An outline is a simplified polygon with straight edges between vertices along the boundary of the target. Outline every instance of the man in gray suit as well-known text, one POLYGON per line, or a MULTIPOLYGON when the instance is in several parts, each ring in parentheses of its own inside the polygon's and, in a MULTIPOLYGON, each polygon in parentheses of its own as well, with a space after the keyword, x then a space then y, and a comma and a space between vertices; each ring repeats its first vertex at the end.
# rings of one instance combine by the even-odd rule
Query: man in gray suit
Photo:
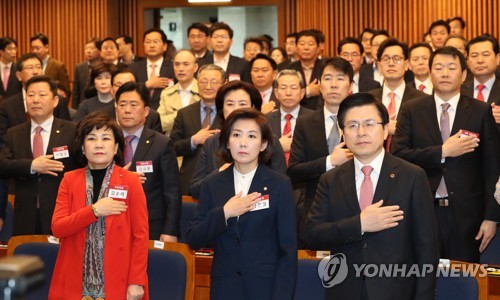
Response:
POLYGON ((73 97, 72 102, 72 108, 77 109, 80 103, 84 100, 91 97, 86 95, 86 92, 90 76, 90 68, 92 64, 100 59, 100 51, 99 49, 100 39, 96 37, 93 37, 86 41, 85 48, 85 58, 86 60, 80 63, 75 66, 74 79, 73 89, 72 93, 73 97))

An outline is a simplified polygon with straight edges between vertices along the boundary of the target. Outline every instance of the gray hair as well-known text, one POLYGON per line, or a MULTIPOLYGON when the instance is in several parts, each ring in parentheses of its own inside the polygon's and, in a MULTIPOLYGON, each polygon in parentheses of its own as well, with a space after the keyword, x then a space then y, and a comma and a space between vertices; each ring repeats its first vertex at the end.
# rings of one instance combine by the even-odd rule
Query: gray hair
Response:
POLYGON ((212 70, 219 71, 221 74, 222 80, 224 83, 227 82, 228 78, 226 72, 220 67, 214 64, 206 64, 199 68, 198 72, 196 77, 198 78, 202 71, 207 70, 212 70))
POLYGON ((273 83, 273 88, 277 88, 279 84, 279 81, 280 77, 287 75, 295 76, 299 78, 299 84, 301 88, 302 89, 306 88, 306 85, 304 80, 300 72, 297 71, 292 69, 284 69, 278 73, 273 83))

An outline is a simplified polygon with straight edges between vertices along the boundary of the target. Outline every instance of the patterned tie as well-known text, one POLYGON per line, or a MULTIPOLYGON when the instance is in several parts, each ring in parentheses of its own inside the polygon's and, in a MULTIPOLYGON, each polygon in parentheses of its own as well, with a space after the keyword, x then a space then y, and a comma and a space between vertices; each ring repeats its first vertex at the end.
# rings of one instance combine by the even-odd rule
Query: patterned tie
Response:
MULTIPOLYGON (((389 92, 390 102, 387 109, 388 109, 388 113, 391 121, 396 119, 396 108, 395 95, 397 95, 393 92, 389 92)), ((390 146, 392 137, 393 136, 389 135, 388 136, 385 143, 385 148, 388 153, 390 150, 390 146)))
POLYGON ((425 88, 426 88, 424 84, 420 84, 419 89, 421 92, 424 92, 425 88))
MULTIPOLYGON (((450 106, 451 105, 447 103, 443 103, 442 105, 441 103, 442 108, 442 112, 440 117, 441 135, 443 143, 448 139, 450 135, 450 131, 449 116, 447 110, 448 110, 450 106)), ((444 176, 443 176, 437 189, 437 193, 442 197, 444 197, 448 195, 447 188, 445 182, 444 176)))
POLYGON ((486 86, 483 84, 479 84, 477 87, 478 91, 477 96, 477 100, 485 102, 483 101, 485 101, 484 96, 482 92, 482 91, 486 86))
POLYGON ((43 155, 44 153, 43 138, 42 140, 41 131, 44 129, 40 126, 37 126, 35 129, 35 133, 33 139, 33 158, 36 158, 43 155))
POLYGON ((360 207, 361 211, 368 206, 372 204, 373 198, 373 184, 370 175, 373 170, 374 169, 370 166, 364 166, 361 168, 363 175, 364 173, 364 178, 361 185, 360 192, 360 207))
POLYGON ((202 128, 205 128, 210 126, 211 124, 211 118, 212 108, 208 106, 206 106, 204 107, 205 113, 205 117, 202 123, 202 128))
POLYGON ((129 135, 126 137, 125 138, 124 157, 124 161, 125 165, 131 162, 133 158, 133 152, 132 141, 137 137, 134 135, 129 135))
POLYGON ((339 138, 339 134, 337 124, 337 117, 336 115, 332 115, 329 117, 333 120, 333 124, 331 128, 330 133, 328 137, 327 142, 330 155, 333 151, 334 147, 338 144, 339 138))
POLYGON ((2 78, 3 79, 3 83, 4 91, 7 91, 9 76, 10 74, 9 70, 10 71, 8 66, 4 66, 2 78))
MULTIPOLYGON (((291 124, 291 120, 293 117, 294 116, 290 114, 286 114, 285 118, 286 120, 282 135, 284 136, 288 134, 292 131, 291 124)), ((288 151, 286 151, 284 152, 287 166, 288 166, 288 161, 290 156, 290 152, 288 151)))

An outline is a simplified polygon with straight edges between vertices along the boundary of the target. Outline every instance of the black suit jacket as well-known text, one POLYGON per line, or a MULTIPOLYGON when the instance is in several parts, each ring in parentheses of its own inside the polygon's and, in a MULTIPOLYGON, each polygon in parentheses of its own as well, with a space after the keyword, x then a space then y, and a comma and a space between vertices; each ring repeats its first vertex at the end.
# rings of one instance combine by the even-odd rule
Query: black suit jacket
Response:
POLYGON ((153 165, 153 173, 146 173, 147 180, 143 185, 144 191, 146 196, 149 216, 149 224, 150 240, 158 240, 161 234, 165 234, 175 236, 179 236, 180 231, 179 226, 180 219, 181 199, 179 192, 179 179, 178 166, 174 147, 169 138, 160 133, 144 127, 142 134, 140 137, 130 168, 131 171, 136 171, 136 165, 138 161, 151 161, 153 165))
MULTIPOLYGON (((137 78, 137 81, 141 83, 145 83, 148 79, 147 59, 146 59, 130 64, 129 68, 133 71, 137 78)), ((164 59, 162 64, 160 68, 160 77, 165 77, 171 79, 172 81, 176 81, 173 68, 173 64, 170 60, 164 59)), ((150 106, 153 110, 157 110, 159 106, 160 95, 163 89, 161 88, 155 88, 152 97, 151 95, 150 106)))
POLYGON ((90 71, 91 71, 89 63, 86 61, 80 63, 75 66, 74 78, 72 96, 73 94, 72 105, 73 109, 78 109, 79 104, 86 99, 86 91, 90 78, 90 71))
MULTIPOLYGON (((305 95, 301 102, 301 105, 309 109, 313 110, 317 110, 322 108, 320 101, 319 96, 308 97, 305 95)), ((306 82, 306 85, 315 80, 315 79, 320 80, 321 72, 323 64, 322 60, 318 58, 315 62, 312 72, 312 74, 309 82, 306 82)), ((287 69, 292 69, 297 71, 301 73, 302 77, 305 81, 305 75, 300 61, 295 61, 288 66, 287 69)))
POLYGON ((434 214, 433 198, 424 172, 421 168, 386 153, 383 162, 378 181, 375 188, 373 202, 384 200, 383 206, 398 205, 404 213, 404 219, 400 221, 396 227, 376 232, 366 232, 362 235, 360 216, 360 211, 355 182, 355 164, 352 160, 322 175, 318 187, 316 197, 311 209, 305 232, 305 239, 308 249, 331 249, 331 255, 345 255, 348 271, 347 278, 340 283, 326 290, 327 299, 360 299, 364 289, 371 299, 434 299, 435 273, 439 258, 438 251, 437 226, 434 214), (357 274, 352 264, 390 264, 419 265, 421 271, 423 263, 434 265, 434 270, 425 277, 396 278, 384 277, 363 278, 357 274))
MULTIPOLYGON (((280 109, 277 110, 268 114, 267 117, 273 133, 279 139, 282 135, 281 124, 281 113, 280 109)), ((304 107, 300 107, 297 119, 308 114, 313 112, 313 110, 308 109, 304 107)))
POLYGON ((359 76, 359 81, 358 86, 359 92, 367 92, 381 87, 379 82, 372 79, 373 78, 359 76))
MULTIPOLYGON (((6 99, 17 94, 17 93, 21 92, 22 88, 22 84, 18 79, 16 76, 17 67, 15 63, 12 63, 7 86, 7 90, 4 89, 3 82, 4 81, 0 82, 0 100, 3 99, 1 98, 6 99)), ((2 77, 3 75, 3 70, 0 70, 1 73, 2 71, 2 77)))
POLYGON ((16 193, 14 213, 14 235, 18 235, 35 234, 36 218, 36 203, 38 195, 40 206, 40 212, 42 228, 42 234, 51 234, 51 221, 59 186, 65 172, 75 169, 77 165, 74 160, 75 154, 74 144, 76 133, 76 124, 69 121, 54 118, 48 146, 46 153, 48 155, 53 154, 53 148, 63 146, 67 146, 70 154, 70 158, 65 158, 60 160, 64 165, 64 172, 58 172, 58 177, 36 173, 31 175, 31 165, 33 160, 33 156, 31 148, 31 122, 25 122, 8 130, 6 138, 6 144, 2 149, 0 155, 0 173, 5 178, 15 178, 16 193))
MULTIPOLYGON (((240 80, 251 83, 250 67, 248 62, 242 58, 230 55, 226 71, 227 76, 231 76, 233 74, 240 75, 240 80)), ((208 55, 198 61, 199 68, 200 67, 207 64, 214 64, 214 58, 213 53, 212 55, 208 55)))
MULTIPOLYGON (((489 104, 495 103, 496 105, 500 105, 500 81, 499 79, 495 79, 494 83, 490 92, 487 102, 489 104)), ((466 80, 462 85, 461 88, 461 94, 471 98, 474 98, 474 83, 473 79, 469 81, 466 80)))
MULTIPOLYGON (((176 154, 179 156, 183 156, 183 161, 180 170, 180 189, 181 195, 189 195, 189 183, 194 173, 196 162, 202 149, 202 145, 198 145, 194 150, 191 147, 191 137, 198 132, 201 128, 201 100, 194 103, 183 108, 178 111, 170 136, 174 143, 176 154)), ((211 129, 220 129, 222 126, 222 118, 217 114, 210 128, 211 129)))
MULTIPOLYGON (((28 117, 24 105, 24 101, 22 92, 0 102, 0 140, 2 140, 8 129, 16 125, 22 124, 28 120, 28 117)), ((53 113, 55 117, 61 119, 71 121, 71 119, 68 108, 68 103, 66 99, 62 97, 59 97, 59 103, 55 108, 53 113)))
MULTIPOLYGON (((472 152, 456 157, 448 157, 441 163, 443 141, 440 134, 434 97, 428 96, 417 101, 411 101, 403 104, 398 115, 398 125, 392 141, 392 150, 394 154, 412 163, 419 165, 426 171, 431 187, 434 196, 441 179, 444 175, 455 223, 457 235, 463 240, 468 253, 476 253, 479 259, 479 243, 475 241, 475 237, 483 220, 500 221, 500 207, 494 198, 495 185, 498 178, 498 144, 491 107, 487 104, 461 94, 450 136, 462 129, 478 133, 480 139, 479 146, 472 152)), ((450 259, 464 260, 464 257, 450 257, 450 259)))
MULTIPOLYGON (((164 133, 161 126, 161 122, 159 114, 155 110, 151 110, 146 118, 145 127, 151 129, 160 133, 164 133)), ((114 105, 113 107, 109 107, 104 110, 108 115, 110 118, 116 120, 116 111, 114 105)))

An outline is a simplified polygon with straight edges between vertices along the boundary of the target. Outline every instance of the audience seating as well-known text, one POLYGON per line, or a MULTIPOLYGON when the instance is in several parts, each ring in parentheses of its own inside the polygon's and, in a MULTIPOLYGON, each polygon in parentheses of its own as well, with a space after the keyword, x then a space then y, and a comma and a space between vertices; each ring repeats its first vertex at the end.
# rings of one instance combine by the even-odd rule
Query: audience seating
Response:
POLYGON ((297 300, 324 299, 325 297, 325 290, 323 286, 320 278, 318 274, 318 266, 320 262, 320 258, 316 258, 316 251, 302 250, 298 250, 298 257, 297 281, 294 299, 297 300))
POLYGON ((480 263, 485 264, 487 264, 500 265, 500 238, 498 228, 497 229, 497 233, 490 242, 490 243, 483 253, 481 254, 480 259, 480 263))
POLYGON ((4 220, 2 229, 0 231, 0 241, 5 242, 9 240, 12 236, 13 230, 13 207, 11 202, 7 201, 6 211, 5 218, 4 220))
POLYGON ((479 293, 479 288, 478 283, 475 278, 464 272, 462 272, 462 276, 458 277, 444 276, 438 276, 436 284, 436 295, 435 299, 438 300, 461 299, 462 300, 477 300, 479 293))

